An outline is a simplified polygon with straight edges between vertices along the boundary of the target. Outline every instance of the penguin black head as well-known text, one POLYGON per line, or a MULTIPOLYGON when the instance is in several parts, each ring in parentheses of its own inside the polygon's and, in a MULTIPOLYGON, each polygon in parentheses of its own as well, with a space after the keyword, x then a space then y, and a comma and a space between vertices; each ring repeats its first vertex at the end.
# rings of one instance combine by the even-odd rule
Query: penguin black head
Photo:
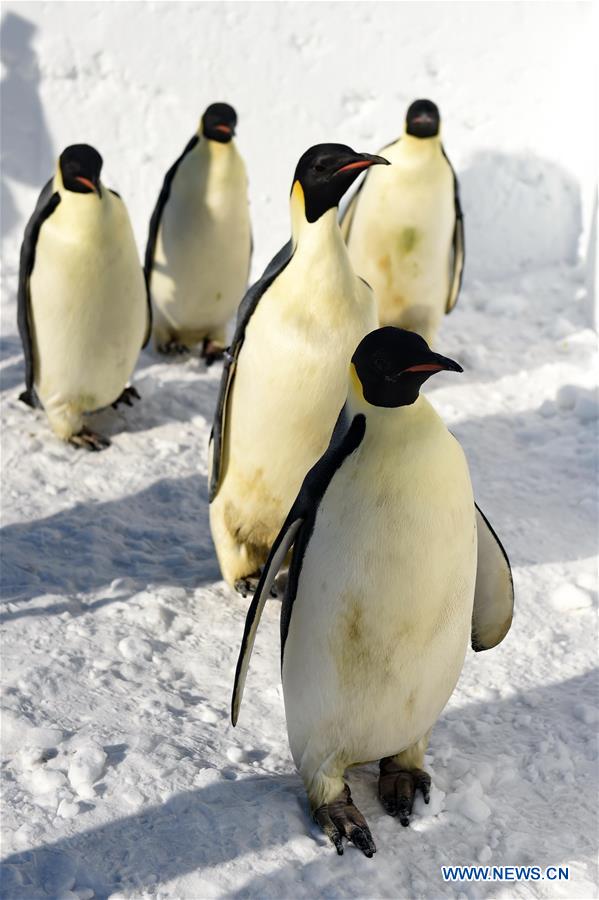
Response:
POLYGON ((85 144, 75 144, 67 147, 59 157, 59 165, 62 178, 65 189, 77 193, 96 193, 101 198, 100 175, 103 163, 102 157, 92 146, 85 144))
POLYGON ((306 219, 310 222, 314 222, 330 209, 338 206, 342 196, 362 171, 370 166, 378 164, 390 165, 388 161, 382 157, 353 151, 349 146, 333 143, 314 145, 302 155, 295 170, 292 189, 299 183, 303 191, 306 219))
POLYGON ((352 363, 361 385, 363 396, 368 403, 374 406, 389 408, 413 404, 418 398, 420 387, 432 374, 444 370, 463 372, 462 367, 454 361, 432 351, 424 339, 418 334, 394 327, 388 326, 374 331, 365 336, 358 346, 352 358, 352 363))
POLYGON ((438 107, 431 101, 427 99, 420 99, 413 102, 408 109, 406 115, 406 133, 417 138, 430 138, 438 135, 440 126, 440 115, 438 107))
POLYGON ((235 133, 237 121, 237 115, 233 107, 226 103, 217 102, 208 106, 203 115, 201 123, 202 135, 208 139, 222 143, 226 143, 230 142, 235 133))

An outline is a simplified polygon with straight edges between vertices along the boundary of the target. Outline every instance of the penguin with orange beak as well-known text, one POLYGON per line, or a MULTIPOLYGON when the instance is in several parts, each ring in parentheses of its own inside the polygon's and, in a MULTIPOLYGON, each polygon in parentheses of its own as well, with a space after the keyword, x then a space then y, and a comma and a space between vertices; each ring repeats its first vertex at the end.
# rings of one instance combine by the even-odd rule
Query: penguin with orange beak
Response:
POLYGON ((337 221, 337 209, 341 197, 363 170, 388 164, 382 157, 356 151, 345 145, 330 143, 313 146, 301 156, 293 176, 290 203, 292 237, 267 267, 261 279, 249 289, 240 307, 236 329, 223 372, 212 436, 210 486, 210 524, 224 579, 243 593, 250 592, 305 474, 326 448, 327 440, 345 396, 346 369, 354 349, 363 336, 377 326, 376 302, 368 285, 354 273, 337 221))
POLYGON ((101 183, 102 158, 96 149, 86 143, 66 147, 59 159, 56 174, 45 186, 26 228, 21 250, 18 295, 18 323, 25 357, 26 389, 19 398, 31 406, 42 406, 57 437, 89 450, 103 450, 111 441, 84 426, 84 414, 121 402, 130 405, 137 392, 127 384, 151 328, 151 316, 143 273, 127 209, 120 196, 101 183))
POLYGON ((235 142, 237 116, 233 107, 225 103, 213 103, 204 112, 198 130, 166 175, 150 223, 144 269, 154 308, 154 344, 160 353, 181 355, 200 343, 202 355, 208 365, 222 356, 226 343, 225 330, 246 290, 251 258, 251 233, 246 169, 235 142))

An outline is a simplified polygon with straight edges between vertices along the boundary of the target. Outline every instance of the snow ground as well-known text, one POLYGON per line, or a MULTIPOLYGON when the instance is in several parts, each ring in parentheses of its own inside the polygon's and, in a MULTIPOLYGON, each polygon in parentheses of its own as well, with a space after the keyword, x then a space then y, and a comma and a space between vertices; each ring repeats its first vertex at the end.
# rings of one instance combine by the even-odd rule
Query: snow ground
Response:
POLYGON ((37 27, 12 20, 22 57, 4 56, 3 105, 9 122, 7 185, 12 223, 4 238, 0 398, 2 433, 2 642, 3 722, 2 894, 9 900, 118 898, 336 898, 340 897, 585 898, 597 896, 596 846, 597 722, 596 640, 597 456, 596 334, 590 330, 584 267, 576 262, 590 194, 583 188, 593 143, 561 124, 567 111, 580 124, 589 108, 590 81, 579 39, 584 4, 443 4, 432 23, 428 4, 226 4, 226 41, 222 39, 218 5, 97 4, 27 4, 4 4, 37 27), (447 147, 460 173, 467 228, 466 284, 457 308, 442 326, 438 349, 463 363, 465 374, 432 379, 426 392, 466 449, 479 502, 497 530, 513 560, 517 614, 507 640, 495 651, 468 655, 460 684, 434 731, 427 762, 435 783, 430 807, 420 804, 409 830, 384 815, 376 798, 373 766, 351 772, 352 793, 372 828, 379 852, 369 861, 351 847, 340 860, 310 823, 301 784, 288 751, 278 668, 278 601, 269 604, 262 620, 237 730, 228 724, 230 693, 247 603, 220 582, 207 519, 206 449, 219 376, 194 358, 169 364, 145 350, 133 379, 144 399, 132 410, 101 413, 94 421, 114 439, 108 452, 90 456, 56 442, 42 417, 17 402, 24 372, 14 320, 18 238, 57 146, 85 137, 97 143, 106 158, 107 182, 124 193, 141 246, 161 175, 188 138, 200 84, 209 100, 219 94, 223 91, 240 109, 240 143, 250 169, 256 243, 255 276, 288 234, 285 201, 291 167, 306 145, 325 136, 373 151, 398 130, 385 111, 402 108, 415 92, 436 97, 447 116, 447 147), (443 884, 441 864, 569 865, 569 883, 443 884), (242 79, 230 63, 247 50, 254 77, 242 79), (273 151, 266 155, 260 123, 268 115, 281 126, 268 132, 273 151), (394 60, 393 77, 381 78, 379 59, 394 60), (344 63, 343 86, 330 74, 337 59, 344 63), (337 9, 344 9, 345 32, 336 32, 337 9), (353 65, 361 46, 377 49, 353 65))
POLYGON ((503 283, 473 283, 443 326, 439 347, 464 364, 465 375, 432 384, 428 394, 466 449, 479 501, 504 540, 514 567, 517 603, 514 625, 503 646, 484 654, 469 653, 459 686, 433 734, 428 760, 435 787, 430 808, 420 805, 410 830, 385 816, 377 801, 373 767, 357 770, 349 777, 355 798, 371 825, 379 850, 372 862, 351 848, 339 860, 310 823, 301 785, 288 751, 278 668, 278 601, 269 604, 259 633, 238 729, 228 719, 231 685, 247 604, 220 581, 207 527, 206 447, 219 373, 194 359, 168 364, 144 351, 135 380, 143 399, 132 411, 100 414, 96 423, 115 440, 102 455, 84 454, 51 438, 41 413, 32 413, 16 400, 22 374, 18 341, 10 334, 2 340, 4 626, 4 889, 7 897, 123 898, 284 897, 595 897, 596 678, 595 667, 596 436, 599 411, 590 367, 596 335, 583 327, 584 298, 579 269, 563 265, 503 283), (476 863, 570 865, 569 884, 532 883, 499 887, 442 884, 440 865, 476 863))

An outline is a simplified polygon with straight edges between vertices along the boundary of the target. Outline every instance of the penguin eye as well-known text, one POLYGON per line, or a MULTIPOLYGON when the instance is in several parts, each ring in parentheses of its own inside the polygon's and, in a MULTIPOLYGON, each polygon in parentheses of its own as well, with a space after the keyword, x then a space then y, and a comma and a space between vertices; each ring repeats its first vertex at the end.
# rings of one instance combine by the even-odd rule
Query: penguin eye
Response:
POLYGON ((314 164, 313 169, 317 172, 324 172, 325 170, 325 166, 321 164, 314 164))

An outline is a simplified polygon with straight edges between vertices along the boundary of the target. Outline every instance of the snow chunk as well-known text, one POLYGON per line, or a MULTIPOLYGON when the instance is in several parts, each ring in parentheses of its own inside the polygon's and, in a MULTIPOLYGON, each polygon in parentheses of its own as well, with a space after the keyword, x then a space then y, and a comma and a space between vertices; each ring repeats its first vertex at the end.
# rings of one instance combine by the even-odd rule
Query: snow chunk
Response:
POLYGON ((562 584, 550 595, 550 602, 554 609, 560 612, 566 612, 581 609, 589 608, 592 604, 592 600, 588 593, 581 588, 571 584, 562 584))
POLYGON ((475 782, 468 790, 447 798, 447 808, 461 814, 475 823, 483 823, 491 814, 491 810, 481 795, 482 791, 480 783, 475 782))
POLYGON ((130 637, 120 640, 118 648, 124 658, 131 661, 141 659, 151 660, 153 651, 150 643, 142 638, 130 637))
POLYGON ((68 778, 73 788, 81 798, 89 799, 94 796, 93 784, 100 778, 103 773, 107 757, 106 753, 99 745, 92 741, 88 741, 77 749, 68 769, 68 778))
POLYGON ((44 749, 55 747, 63 739, 63 732, 59 729, 51 726, 37 727, 33 726, 28 720, 12 710, 3 709, 1 720, 2 746, 3 756, 9 756, 26 746, 44 749))

